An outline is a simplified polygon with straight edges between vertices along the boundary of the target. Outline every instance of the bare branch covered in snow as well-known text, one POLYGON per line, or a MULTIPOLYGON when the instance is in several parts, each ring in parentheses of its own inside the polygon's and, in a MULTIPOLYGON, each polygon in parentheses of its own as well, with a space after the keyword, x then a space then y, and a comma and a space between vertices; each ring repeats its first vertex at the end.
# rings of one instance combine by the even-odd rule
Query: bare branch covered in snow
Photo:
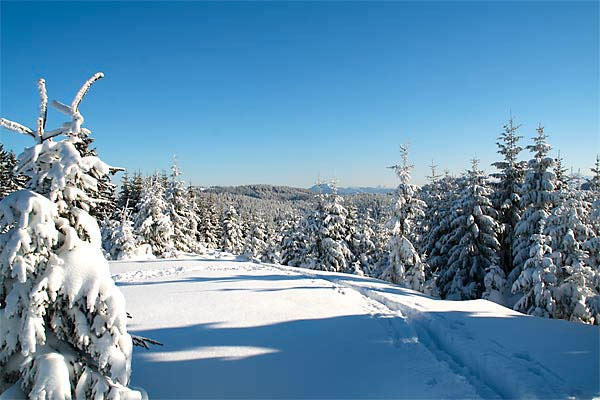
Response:
POLYGON ((29 128, 18 123, 2 118, 0 118, 0 126, 1 126, 7 129, 26 135, 28 135, 34 138, 36 137, 33 131, 29 128))

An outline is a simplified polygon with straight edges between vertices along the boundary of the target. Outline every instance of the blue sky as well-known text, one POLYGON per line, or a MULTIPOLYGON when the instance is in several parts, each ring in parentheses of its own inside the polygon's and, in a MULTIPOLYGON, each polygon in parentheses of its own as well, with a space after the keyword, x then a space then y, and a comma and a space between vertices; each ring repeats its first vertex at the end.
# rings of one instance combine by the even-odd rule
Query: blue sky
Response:
MULTIPOLYGON (((495 141, 511 110, 522 125, 523 146, 529 143, 539 121, 545 125, 554 152, 560 149, 567 166, 587 171, 600 151, 599 114, 599 2, 576 3, 542 2, 370 2, 243 2, 78 2, 26 3, 0 2, 0 116, 34 126, 38 103, 35 82, 40 77, 46 78, 50 98, 69 102, 81 83, 98 70, 107 76, 93 87, 80 107, 104 161, 143 172, 168 168, 175 153, 187 179, 199 185, 228 185, 262 183, 309 186, 318 178, 337 178, 341 185, 396 185, 396 178, 386 167, 398 160, 398 144, 410 141, 415 183, 423 183, 432 159, 442 168, 459 174, 476 155, 488 173, 494 170, 489 164, 497 159, 495 141)), ((0 129, 0 141, 18 152, 31 141, 0 129)), ((51 112, 48 126, 58 125, 62 116, 51 112)))

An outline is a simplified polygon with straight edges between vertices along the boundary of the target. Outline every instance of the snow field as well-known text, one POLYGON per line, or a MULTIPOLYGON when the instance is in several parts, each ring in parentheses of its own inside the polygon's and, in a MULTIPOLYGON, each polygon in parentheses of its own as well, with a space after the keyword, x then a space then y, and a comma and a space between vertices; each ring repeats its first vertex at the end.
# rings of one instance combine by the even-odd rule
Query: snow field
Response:
POLYGON ((135 262, 112 262, 111 270, 126 298, 132 333, 150 337, 164 343, 164 347, 154 347, 149 351, 136 348, 133 358, 132 386, 144 387, 151 398, 282 398, 330 397, 479 398, 563 398, 572 396, 587 398, 599 395, 599 329, 593 326, 526 316, 485 300, 459 302, 435 300, 417 292, 369 278, 274 265, 244 262, 222 253, 215 252, 199 258, 135 262))

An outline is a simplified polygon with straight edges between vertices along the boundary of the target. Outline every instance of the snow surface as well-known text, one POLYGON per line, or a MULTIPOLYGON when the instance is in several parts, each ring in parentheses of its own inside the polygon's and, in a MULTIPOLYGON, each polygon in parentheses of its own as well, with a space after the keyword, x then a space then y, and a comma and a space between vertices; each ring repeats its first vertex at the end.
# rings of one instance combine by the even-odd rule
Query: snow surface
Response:
POLYGON ((126 296, 128 312, 134 317, 129 323, 130 332, 160 341, 165 346, 134 350, 132 385, 143 387, 151 398, 295 398, 356 397, 451 398, 536 398, 595 397, 600 395, 600 330, 594 326, 527 316, 485 300, 455 302, 431 299, 423 294, 370 278, 274 265, 249 263, 226 254, 216 252, 196 258, 111 263, 111 273, 126 296))

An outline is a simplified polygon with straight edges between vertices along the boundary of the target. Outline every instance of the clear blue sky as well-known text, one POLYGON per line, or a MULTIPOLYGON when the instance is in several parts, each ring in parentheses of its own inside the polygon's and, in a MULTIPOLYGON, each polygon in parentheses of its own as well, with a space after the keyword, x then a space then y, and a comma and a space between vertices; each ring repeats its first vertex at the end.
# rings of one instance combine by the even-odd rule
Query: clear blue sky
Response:
MULTIPOLYGON (((349 2, 243 3, 227 2, 16 3, 1 1, 0 115, 34 127, 38 103, 35 82, 40 77, 46 78, 50 98, 69 102, 81 83, 94 72, 102 71, 107 76, 93 87, 80 107, 104 160, 112 164, 146 172, 168 168, 175 153, 187 179, 202 185, 264 183, 309 186, 318 178, 338 177, 341 185, 396 185, 394 174, 385 167, 398 161, 398 144, 410 141, 415 183, 424 183, 431 160, 457 174, 469 166, 469 159, 477 155, 487 173, 494 170, 488 165, 496 159, 496 138, 511 109, 521 124, 526 146, 538 122, 545 124, 554 151, 560 149, 567 165, 587 171, 600 151, 599 115, 599 3, 394 2, 376 3, 349 2)), ((0 141, 18 152, 31 141, 0 129, 0 141)), ((49 127, 62 122, 60 114, 51 113, 49 127)))

